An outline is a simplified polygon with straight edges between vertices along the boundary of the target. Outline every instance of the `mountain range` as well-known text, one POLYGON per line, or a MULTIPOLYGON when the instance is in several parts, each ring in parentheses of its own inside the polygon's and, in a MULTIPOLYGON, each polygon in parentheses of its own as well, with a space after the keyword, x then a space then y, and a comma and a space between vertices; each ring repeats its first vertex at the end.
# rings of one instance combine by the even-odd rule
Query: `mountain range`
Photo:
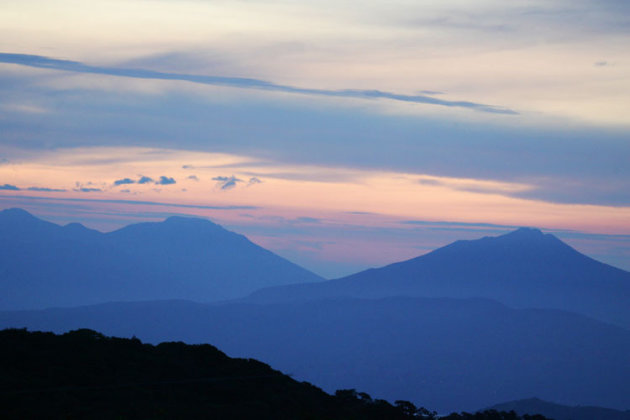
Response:
POLYGON ((330 391, 357 388, 383 399, 401 398, 444 412, 471 410, 534 396, 568 405, 592 405, 627 410, 630 405, 630 315, 628 310, 630 273, 587 258, 552 235, 524 227, 506 235, 456 242, 414 259, 327 281, 206 220, 175 217, 160 223, 141 223, 105 234, 74 224, 60 226, 40 220, 20 209, 0 211, 0 310, 0 326, 60 332, 89 327, 107 334, 126 337, 136 336, 150 342, 181 340, 190 343, 213 343, 231 356, 254 357, 330 391))
POLYGON ((0 211, 0 286, 3 291, 0 295, 0 309, 19 309, 82 305, 112 301, 128 301, 162 299, 193 299, 199 301, 214 301, 244 296, 262 287, 293 283, 320 281, 320 277, 249 241, 246 237, 229 231, 205 219, 195 218, 171 217, 160 223, 139 223, 108 233, 103 233, 89 229, 77 223, 61 226, 41 220, 19 208, 0 211))
POLYGON ((422 256, 376 269, 371 269, 339 279, 323 282, 273 287, 257 291, 249 299, 254 302, 277 302, 340 297, 377 298, 392 296, 406 296, 472 298, 478 297, 493 299, 513 307, 524 308, 553 308, 577 312, 625 327, 630 329, 630 273, 595 260, 580 253, 555 237, 532 228, 522 228, 502 236, 458 241, 422 256))
POLYGON ((590 406, 568 406, 553 403, 536 398, 529 398, 529 399, 514 401, 498 404, 489 408, 500 411, 513 411, 520 415, 530 414, 541 414, 549 418, 556 420, 630 420, 630 410, 624 411, 603 408, 590 406))
POLYGON ((204 304, 182 301, 116 303, 44 310, 0 312, 0 327, 26 327, 32 330, 63 332, 80 328, 91 328, 108 335, 139 338, 152 343, 175 340, 190 343, 211 343, 233 357, 252 357, 330 392, 343 388, 357 388, 379 398, 408 400, 443 413, 464 410, 468 411, 534 395, 546 400, 572 405, 591 405, 626 410, 630 405, 630 331, 574 313, 545 309, 513 309, 492 300, 397 297, 378 299, 344 298, 273 304, 236 303, 204 304))

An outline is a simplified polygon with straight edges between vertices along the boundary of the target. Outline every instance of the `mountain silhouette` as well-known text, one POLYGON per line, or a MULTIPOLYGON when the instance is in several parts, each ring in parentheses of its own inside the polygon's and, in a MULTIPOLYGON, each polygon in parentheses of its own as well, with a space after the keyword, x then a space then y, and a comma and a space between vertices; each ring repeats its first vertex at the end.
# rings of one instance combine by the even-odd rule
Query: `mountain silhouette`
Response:
POLYGON ((630 273, 597 261, 580 253, 554 236, 532 228, 521 228, 502 236, 458 241, 422 256, 376 269, 371 269, 339 279, 313 284, 291 285, 265 289, 255 292, 249 299, 256 302, 276 302, 337 297, 377 298, 391 296, 413 296, 466 298, 479 297, 493 299, 514 307, 556 308, 580 313, 630 328, 630 273))
POLYGON ((35 418, 58 419, 78 418, 171 419, 175 418, 202 419, 214 418, 223 419, 415 419, 415 412, 396 407, 383 400, 373 400, 366 394, 347 389, 330 396, 309 383, 301 383, 255 359, 232 359, 211 345, 188 345, 181 342, 165 342, 155 346, 143 343, 138 339, 107 337, 93 330, 81 329, 61 335, 17 329, 0 330, 0 402, 4 418, 35 418))
POLYGON ((163 299, 194 299, 198 301, 214 301, 244 296, 262 287, 294 283, 320 281, 320 277, 251 242, 245 237, 229 231, 205 219, 178 217, 171 217, 160 223, 138 223, 107 234, 89 229, 77 223, 61 226, 41 220, 19 208, 0 211, 0 286, 4 292, 0 296, 0 309, 18 309, 81 305, 111 301, 129 301, 163 299))
POLYGON ((574 313, 547 309, 514 309, 487 299, 410 298, 393 297, 380 299, 332 299, 273 304, 231 303, 202 304, 184 301, 116 303, 35 311, 0 312, 0 328, 13 327, 60 332, 89 327, 109 335, 138 338, 153 343, 176 340, 191 343, 212 343, 232 357, 256 358, 298 379, 307 381, 329 392, 354 388, 391 401, 402 399, 445 413, 463 410, 472 411, 501 402, 536 396, 570 405, 590 405, 625 410, 630 407, 630 331, 574 313))
POLYGON ((539 414, 557 420, 630 420, 630 410, 623 411, 591 406, 569 406, 557 404, 536 398, 527 399, 508 402, 495 405, 489 408, 501 411, 513 411, 521 415, 530 414, 528 415, 539 414))

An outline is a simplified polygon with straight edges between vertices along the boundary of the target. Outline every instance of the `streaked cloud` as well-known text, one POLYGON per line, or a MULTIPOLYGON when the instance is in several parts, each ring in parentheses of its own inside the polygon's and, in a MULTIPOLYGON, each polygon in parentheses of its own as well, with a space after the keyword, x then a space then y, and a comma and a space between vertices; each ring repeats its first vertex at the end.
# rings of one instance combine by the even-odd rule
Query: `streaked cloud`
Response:
MULTIPOLYGON (((553 194, 560 195, 570 184, 533 178, 530 182, 495 181, 484 179, 451 177, 438 175, 332 166, 302 165, 268 161, 259 167, 252 166, 249 159, 243 156, 165 149, 121 148, 105 148, 99 147, 44 152, 36 151, 21 156, 19 166, 0 166, 0 177, 17 188, 36 185, 44 178, 49 183, 46 188, 67 190, 66 198, 74 198, 73 193, 92 193, 108 201, 117 190, 112 180, 139 180, 149 175, 139 175, 134 179, 126 174, 163 173, 168 180, 185 179, 190 176, 189 169, 182 168, 182 160, 194 166, 199 181, 185 183, 185 190, 154 183, 134 184, 133 193, 144 201, 177 202, 199 205, 238 205, 263 207, 276 214, 293 213, 293 219, 300 217, 310 209, 349 215, 359 209, 367 217, 371 214, 385 215, 403 220, 435 220, 439 218, 467 223, 471 221, 515 226, 521 225, 563 229, 577 229, 607 232, 614 226, 622 232, 630 228, 624 224, 629 210, 627 205, 580 204, 577 195, 570 204, 553 199, 553 194), (215 166, 232 161, 247 162, 242 170, 234 165, 232 175, 216 175, 215 166), (541 200, 537 194, 547 184, 549 199, 541 200), (72 181, 80 178, 92 180, 84 183, 72 181), (266 181, 257 184, 252 178, 266 181), (241 186, 256 185, 251 188, 237 188, 241 186), (74 184, 76 191, 67 187, 74 184), (98 155, 100 162, 91 157, 98 155), (230 190, 229 194, 219 193, 230 190)), ((620 193, 624 179, 612 184, 608 195, 620 193)), ((576 195, 580 191, 578 182, 574 180, 576 195)), ((43 195, 52 191, 38 191, 43 195)), ((316 215, 308 215, 315 218, 324 219, 316 215)))
POLYGON ((452 227, 459 228, 463 227, 468 228, 482 228, 486 229, 490 228, 494 229, 495 228, 506 230, 504 229, 517 229, 523 226, 511 225, 504 225, 488 223, 474 223, 462 222, 440 221, 416 220, 406 220, 399 223, 406 225, 412 225, 426 227, 443 227, 450 228, 452 227))
POLYGON ((100 192, 104 191, 100 188, 88 187, 77 187, 79 188, 75 188, 72 190, 76 192, 89 193, 96 192, 100 192))
POLYGON ((291 93, 345 98, 368 99, 387 99, 396 101, 452 107, 466 108, 478 111, 499 114, 518 114, 515 111, 505 108, 468 101, 453 101, 441 99, 426 95, 407 95, 373 89, 368 90, 360 89, 349 89, 333 90, 299 87, 277 84, 263 80, 237 77, 211 76, 159 72, 150 70, 92 66, 74 61, 57 59, 35 55, 8 53, 0 53, 0 63, 6 63, 17 64, 32 67, 83 73, 146 79, 185 81, 195 83, 218 86, 224 86, 291 93))
POLYGON ((261 208, 257 206, 239 205, 215 206, 174 203, 149 201, 128 200, 97 199, 49 197, 17 195, 1 195, 0 200, 5 200, 9 199, 24 203, 28 201, 54 202, 65 203, 63 202, 76 203, 92 203, 96 205, 111 204, 117 204, 127 206, 161 206, 179 208, 207 210, 256 210, 261 208))
POLYGON ((57 188, 39 187, 29 187, 25 189, 29 191, 44 192, 65 192, 68 190, 61 188, 57 188))

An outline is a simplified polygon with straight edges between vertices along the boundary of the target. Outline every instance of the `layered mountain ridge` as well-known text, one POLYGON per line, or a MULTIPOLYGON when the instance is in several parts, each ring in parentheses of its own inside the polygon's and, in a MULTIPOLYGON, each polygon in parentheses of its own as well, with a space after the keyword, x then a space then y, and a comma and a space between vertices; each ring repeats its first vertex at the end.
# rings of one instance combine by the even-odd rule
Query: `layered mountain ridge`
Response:
POLYGON ((535 395, 546 400, 571 405, 590 405, 626 410, 630 405, 630 331, 574 313, 545 309, 513 309, 488 299, 463 299, 392 297, 379 299, 343 298, 272 304, 232 303, 201 304, 183 301, 116 303, 35 311, 0 312, 0 328, 13 327, 47 331, 63 332, 79 328, 91 328, 109 335, 138 338, 153 343, 172 340, 193 343, 212 343, 233 357, 255 358, 330 392, 340 389, 359 389, 378 398, 408 400, 443 413, 462 410, 469 411, 535 395))
POLYGON ((380 398, 403 398, 444 411, 477 408, 533 395, 568 405, 586 404, 625 410, 629 407, 630 341, 628 306, 629 273, 584 256, 552 235, 533 229, 520 229, 505 235, 470 241, 458 241, 420 257, 327 282, 252 243, 247 239, 206 220, 175 217, 160 223, 141 223, 105 234, 74 224, 60 226, 40 220, 21 210, 0 211, 0 309, 76 306, 44 310, 0 311, 0 327, 24 327, 61 332, 86 327, 119 336, 136 336, 151 342, 182 340, 192 343, 214 343, 232 356, 255 357, 328 390, 356 387, 380 398))
POLYGON ((160 223, 142 223, 131 225, 110 233, 102 233, 75 223, 63 226, 40 220, 21 209, 11 209, 0 212, 0 284, 5 292, 0 297, 0 309, 31 309, 55 306, 71 306, 106 302, 161 299, 192 299, 200 301, 214 301, 244 296, 261 287, 293 283, 320 281, 320 277, 288 261, 253 243, 243 236, 229 231, 205 219, 181 217, 171 217, 160 223))
POLYGON ((514 307, 552 308, 573 311, 630 328, 630 273, 597 261, 580 253, 554 236, 532 228, 521 228, 505 235, 478 239, 457 241, 419 257, 379 268, 366 270, 343 278, 317 283, 283 286, 260 290, 251 295, 249 300, 255 302, 276 302, 343 297, 376 298, 392 296, 408 296, 470 298, 478 297, 493 299, 514 307))

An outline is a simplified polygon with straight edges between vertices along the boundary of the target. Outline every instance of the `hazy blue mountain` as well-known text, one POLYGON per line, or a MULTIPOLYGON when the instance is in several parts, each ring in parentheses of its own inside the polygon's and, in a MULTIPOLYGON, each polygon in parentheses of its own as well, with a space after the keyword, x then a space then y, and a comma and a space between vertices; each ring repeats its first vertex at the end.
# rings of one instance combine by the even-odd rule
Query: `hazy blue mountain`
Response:
POLYGON ((501 411, 514 411, 520 415, 527 414, 540 414, 555 420, 630 420, 630 411, 622 411, 599 407, 585 406, 569 406, 557 404, 541 400, 537 398, 529 398, 531 399, 518 400, 495 405, 489 408, 501 411))
POLYGON ((261 290, 253 294, 250 299, 257 302, 274 302, 346 296, 350 297, 373 298, 392 296, 452 297, 457 298, 481 297, 493 299, 514 307, 530 307, 562 309, 581 313, 630 328, 630 273, 597 261, 580 253, 550 234, 544 234, 536 229, 522 228, 505 235, 496 237, 487 237, 477 240, 458 241, 422 256, 376 269, 370 269, 344 278, 313 284, 290 285, 261 290))
POLYGON ((256 245, 243 236, 229 231, 205 219, 172 217, 160 223, 140 223, 109 233, 101 233, 76 224, 61 226, 40 220, 20 208, 0 211, 0 309, 41 308, 55 306, 70 306, 115 301, 166 299, 194 299, 198 301, 212 301, 244 296, 261 287, 293 283, 320 281, 320 277, 256 245))
POLYGON ((330 391, 342 388, 357 388, 379 398, 408 400, 443 413, 462 410, 471 411, 501 402, 536 396, 570 405, 590 405, 624 409, 630 409, 630 331, 580 315, 562 311, 541 309, 512 309, 496 302, 483 299, 399 298, 318 300, 293 303, 269 304, 228 303, 222 304, 198 304, 184 301, 121 303, 39 311, 0 312, 0 328, 15 327, 61 332, 78 328, 93 328, 109 335, 129 337, 133 335, 150 342, 180 340, 190 343, 212 343, 233 357, 252 357, 266 362, 275 368, 330 391))

